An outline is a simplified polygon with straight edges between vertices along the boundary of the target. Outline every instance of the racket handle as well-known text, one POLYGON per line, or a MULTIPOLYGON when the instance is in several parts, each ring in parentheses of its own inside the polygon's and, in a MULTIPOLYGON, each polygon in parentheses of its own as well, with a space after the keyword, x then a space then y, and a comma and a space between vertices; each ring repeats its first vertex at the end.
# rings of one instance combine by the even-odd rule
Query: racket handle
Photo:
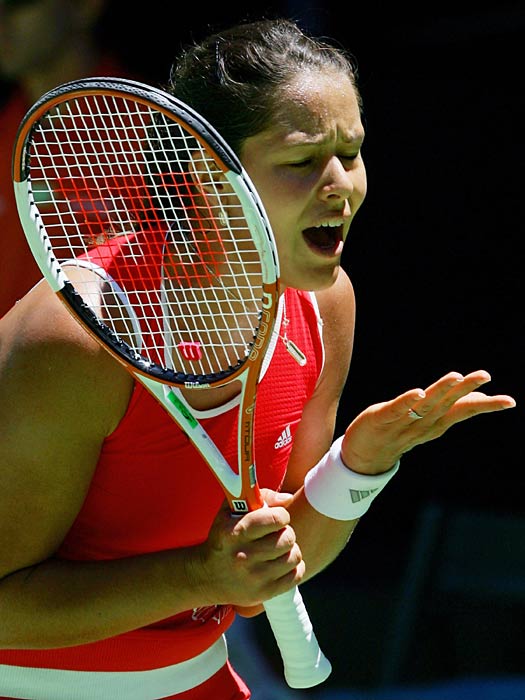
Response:
POLYGON ((264 602, 264 607, 283 660, 285 678, 288 685, 293 688, 307 688, 320 684, 330 675, 332 668, 330 663, 320 648, 298 587, 264 602))

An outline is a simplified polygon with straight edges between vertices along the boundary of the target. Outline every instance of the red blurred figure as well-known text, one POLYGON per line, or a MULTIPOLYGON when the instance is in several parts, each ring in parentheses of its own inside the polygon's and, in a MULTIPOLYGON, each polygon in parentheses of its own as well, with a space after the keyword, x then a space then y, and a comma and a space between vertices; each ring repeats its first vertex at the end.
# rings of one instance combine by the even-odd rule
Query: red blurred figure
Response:
POLYGON ((60 84, 78 78, 94 75, 127 75, 118 60, 102 51, 97 41, 96 31, 108 4, 107 0, 4 0, 0 5, 0 76, 9 88, 0 110, 0 225, 1 249, 8 252, 9 264, 0 258, 0 318, 42 277, 33 259, 19 220, 11 179, 11 157, 14 140, 20 122, 27 111, 42 94, 60 84))

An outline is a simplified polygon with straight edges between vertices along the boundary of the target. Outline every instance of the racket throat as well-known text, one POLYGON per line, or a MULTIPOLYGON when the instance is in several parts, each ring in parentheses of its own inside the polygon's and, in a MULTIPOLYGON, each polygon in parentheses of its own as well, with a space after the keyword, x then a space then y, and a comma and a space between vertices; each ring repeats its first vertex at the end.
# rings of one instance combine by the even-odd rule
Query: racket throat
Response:
MULTIPOLYGON (((227 494, 231 510, 233 516, 239 517, 251 511, 256 510, 264 505, 264 503, 256 480, 254 483, 249 485, 243 484, 241 496, 240 498, 234 498, 230 495, 227 494)), ((255 474, 255 465, 251 465, 250 469, 253 470, 253 474, 255 474)), ((250 480, 252 483, 252 478, 250 475, 250 480)))

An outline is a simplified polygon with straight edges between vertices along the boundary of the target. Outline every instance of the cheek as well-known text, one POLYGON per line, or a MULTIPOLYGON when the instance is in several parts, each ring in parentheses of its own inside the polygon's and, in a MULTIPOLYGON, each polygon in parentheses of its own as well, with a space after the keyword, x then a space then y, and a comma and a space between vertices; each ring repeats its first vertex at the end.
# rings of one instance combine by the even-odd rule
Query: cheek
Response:
POLYGON ((282 274, 284 269, 294 257, 294 247, 296 244, 296 239, 294 232, 297 226, 297 216, 292 213, 278 197, 272 197, 269 201, 266 211, 274 237, 278 253, 282 274))
POLYGON ((367 193, 367 182, 366 171, 363 169, 362 173, 355 179, 354 184, 354 188, 352 196, 352 208, 354 212, 358 210, 365 198, 367 193))
POLYGON ((255 183, 259 195, 263 203, 264 207, 273 229, 276 235, 279 230, 288 226, 290 221, 294 221, 294 198, 291 196, 289 188, 283 183, 277 183, 273 181, 266 186, 255 183))

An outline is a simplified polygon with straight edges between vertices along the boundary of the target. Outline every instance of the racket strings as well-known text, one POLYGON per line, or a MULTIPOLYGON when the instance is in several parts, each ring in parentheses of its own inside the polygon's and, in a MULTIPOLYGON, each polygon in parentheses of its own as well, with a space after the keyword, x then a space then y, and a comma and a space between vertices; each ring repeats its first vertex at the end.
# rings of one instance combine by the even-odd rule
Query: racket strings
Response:
POLYGON ((40 120, 34 130, 30 154, 31 190, 38 213, 53 252, 60 264, 68 261, 68 275, 85 303, 112 331, 149 362, 160 364, 191 378, 227 372, 243 363, 251 352, 259 326, 264 295, 261 257, 241 204, 220 163, 215 160, 212 152, 181 124, 158 110, 155 106, 120 95, 90 94, 59 102, 40 120), (98 275, 85 272, 90 266, 98 275))

